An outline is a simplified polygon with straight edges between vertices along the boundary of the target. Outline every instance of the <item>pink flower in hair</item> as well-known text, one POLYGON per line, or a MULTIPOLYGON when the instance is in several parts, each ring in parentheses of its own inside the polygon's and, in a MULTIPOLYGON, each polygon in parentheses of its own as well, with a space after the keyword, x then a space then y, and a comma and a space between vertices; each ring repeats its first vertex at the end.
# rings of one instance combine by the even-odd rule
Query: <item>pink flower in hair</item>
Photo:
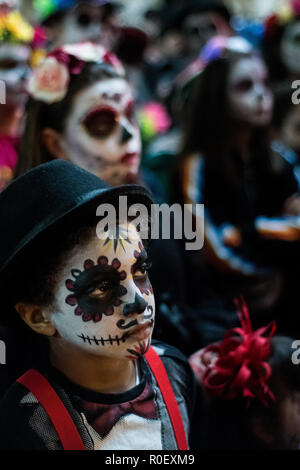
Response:
POLYGON ((116 55, 106 50, 101 44, 97 44, 87 41, 76 44, 72 44, 63 46, 62 50, 66 53, 75 57, 85 62, 106 63, 112 66, 116 69, 122 74, 124 73, 124 69, 120 61, 116 55))
POLYGON ((68 69, 64 64, 57 61, 55 57, 46 57, 44 62, 34 70, 29 80, 28 89, 29 94, 37 100, 40 100, 47 103, 57 102, 63 99, 67 92, 69 77, 68 69))
POLYGON ((51 103, 59 101, 63 99, 67 92, 69 80, 71 75, 79 75, 82 71, 85 63, 92 62, 100 64, 105 63, 114 67, 120 75, 124 75, 124 70, 120 61, 114 54, 108 52, 102 45, 86 41, 81 43, 66 45, 56 49, 48 54, 44 62, 34 69, 29 81, 28 91, 35 99, 43 101, 47 103, 51 103))

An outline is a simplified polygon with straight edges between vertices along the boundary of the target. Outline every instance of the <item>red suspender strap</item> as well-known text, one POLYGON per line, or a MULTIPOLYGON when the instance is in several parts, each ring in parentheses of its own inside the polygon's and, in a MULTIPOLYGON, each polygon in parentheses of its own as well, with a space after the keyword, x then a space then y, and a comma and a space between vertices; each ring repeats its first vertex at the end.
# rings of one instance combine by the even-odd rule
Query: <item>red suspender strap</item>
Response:
POLYGON ((151 346, 145 355, 145 356, 152 371, 159 387, 166 405, 168 412, 173 428, 177 444, 178 450, 188 450, 188 446, 182 419, 178 405, 172 388, 170 382, 163 364, 160 358, 153 348, 151 346))
POLYGON ((30 369, 16 381, 23 385, 36 397, 48 415, 61 441, 64 450, 85 450, 85 447, 78 432, 76 427, 67 410, 59 397, 45 377, 36 370, 30 369))

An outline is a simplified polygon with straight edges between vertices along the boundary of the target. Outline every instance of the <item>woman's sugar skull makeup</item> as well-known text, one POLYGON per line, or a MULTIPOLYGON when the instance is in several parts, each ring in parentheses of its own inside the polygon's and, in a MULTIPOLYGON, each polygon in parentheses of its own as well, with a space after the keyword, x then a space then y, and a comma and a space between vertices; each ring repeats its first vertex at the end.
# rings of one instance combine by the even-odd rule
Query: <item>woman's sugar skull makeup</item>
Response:
POLYGON ((6 86, 6 103, 9 104, 23 105, 27 97, 26 89, 25 87, 27 78, 30 70, 29 67, 28 62, 30 54, 30 49, 28 46, 19 44, 8 44, 4 43, 0 45, 0 80, 3 80, 6 86))
POLYGON ((115 239, 100 240, 95 236, 68 261, 60 277, 55 298, 55 310, 52 316, 52 320, 55 325, 59 335, 66 341, 91 354, 119 358, 137 359, 149 349, 154 322, 155 310, 154 296, 147 272, 150 267, 146 252, 134 225, 128 223, 128 232, 126 225, 119 225, 119 237, 115 239))
POLYGON ((229 36, 232 33, 229 25, 223 17, 217 13, 210 11, 206 12, 194 12, 187 16, 183 21, 182 30, 190 52, 198 55, 204 45, 214 36, 218 34, 219 35, 229 36))
MULTIPOLYGON (((114 29, 110 27, 110 22, 108 21, 105 3, 101 6, 101 2, 90 2, 80 1, 72 8, 66 11, 62 20, 58 23, 54 23, 52 27, 48 25, 48 34, 51 40, 51 44, 52 48, 58 47, 64 44, 72 44, 84 41, 102 42, 100 43, 111 51, 116 35, 114 29)), ((110 13, 109 18, 117 16, 110 13)))
POLYGON ((231 116, 235 119, 249 124, 261 126, 269 124, 272 115, 273 103, 273 96, 268 83, 268 77, 266 68, 262 60, 258 57, 246 57, 239 59, 231 65, 228 78, 227 93, 228 91, 228 102, 231 116))
POLYGON ((65 130, 62 136, 62 145, 70 160, 74 163, 97 175, 112 185, 125 183, 127 175, 134 175, 138 173, 140 160, 141 144, 139 129, 135 119, 133 97, 129 84, 122 78, 111 78, 102 80, 83 90, 75 96, 70 114, 65 126, 65 130))

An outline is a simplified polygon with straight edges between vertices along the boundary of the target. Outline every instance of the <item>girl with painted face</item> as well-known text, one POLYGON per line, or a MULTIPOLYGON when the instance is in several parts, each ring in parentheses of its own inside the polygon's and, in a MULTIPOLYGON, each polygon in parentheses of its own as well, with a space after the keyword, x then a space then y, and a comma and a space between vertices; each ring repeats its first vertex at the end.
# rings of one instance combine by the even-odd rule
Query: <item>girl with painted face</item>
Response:
MULTIPOLYGON (((298 194, 298 183, 289 164, 278 155, 271 154, 268 137, 268 126, 271 120, 273 99, 264 62, 248 42, 238 37, 228 38, 216 37, 203 49, 199 61, 201 71, 195 80, 195 87, 190 99, 184 134, 182 156, 180 166, 180 183, 182 198, 185 203, 205 203, 205 242, 201 265, 194 254, 191 261, 193 268, 203 273, 204 281, 228 298, 233 297, 241 291, 247 296, 252 312, 270 311, 278 300, 282 279, 280 271, 285 265, 288 245, 283 242, 299 240, 299 212, 296 208, 291 218, 287 217, 285 203, 290 197, 298 194)), ((194 302, 198 301, 198 290, 194 291, 194 302)), ((195 289, 199 281, 198 276, 195 280, 195 289)))
POLYGON ((299 411, 300 395, 299 352, 296 341, 287 336, 273 336, 276 329, 275 321, 259 330, 253 330, 248 312, 244 306, 240 314, 241 326, 234 330, 228 331, 224 340, 211 345, 193 354, 189 360, 203 394, 202 408, 198 409, 198 421, 199 425, 198 440, 200 449, 213 450, 300 450, 300 415, 299 411))
POLYGON ((178 351, 157 342, 153 349, 150 345, 155 316, 154 295, 148 275, 149 261, 145 245, 133 219, 119 219, 119 196, 128 196, 128 207, 135 203, 143 204, 150 215, 152 201, 149 194, 143 187, 132 185, 110 188, 100 179, 68 162, 57 160, 37 167, 15 181, 2 194, 0 200, 0 216, 8 222, 11 215, 10 207, 15 204, 17 225, 7 223, 1 250, 1 289, 7 284, 0 298, 6 302, 1 323, 10 326, 14 340, 6 346, 23 353, 20 362, 24 371, 33 367, 12 386, 1 403, 0 421, 1 449, 157 449, 187 448, 186 438, 189 432, 189 416, 191 409, 192 376, 187 363, 178 351), (112 218, 108 231, 99 228, 99 218, 94 215, 102 203, 116 210, 117 219, 112 218), (26 336, 25 323, 34 334, 29 349, 22 348, 26 336), (177 424, 172 430, 170 415, 174 418, 174 404, 177 424), (34 346, 38 334, 43 341, 38 348, 34 346), (34 357, 32 361, 25 357, 31 352, 34 357), (168 383, 165 367, 173 386, 168 383), (171 405, 166 395, 170 395, 173 401, 171 405), (43 395, 46 386, 47 394, 43 395))
POLYGON ((139 169, 141 146, 139 130, 134 113, 133 93, 125 77, 122 65, 114 55, 110 54, 101 46, 87 42, 80 44, 65 46, 49 54, 41 65, 34 70, 29 82, 29 91, 31 98, 28 104, 26 125, 22 145, 20 164, 17 170, 17 175, 39 164, 57 158, 67 159, 107 181, 111 185, 122 184, 131 179, 137 179, 139 169))

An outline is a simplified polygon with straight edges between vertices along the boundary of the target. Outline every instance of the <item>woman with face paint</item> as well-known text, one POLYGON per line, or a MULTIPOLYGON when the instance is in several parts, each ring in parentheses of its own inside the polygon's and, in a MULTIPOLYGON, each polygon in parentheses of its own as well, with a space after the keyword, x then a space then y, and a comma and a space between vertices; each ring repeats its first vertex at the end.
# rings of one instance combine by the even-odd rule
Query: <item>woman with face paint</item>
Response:
MULTIPOLYGON (((242 291, 246 297, 252 312, 269 312, 276 305, 281 291, 282 271, 297 253, 297 246, 286 242, 299 240, 298 209, 292 214, 286 210, 285 203, 291 196, 298 197, 298 183, 289 164, 278 155, 271 154, 268 136, 268 126, 271 120, 273 98, 268 83, 267 71, 264 63, 248 42, 238 37, 229 38, 217 37, 207 44, 200 56, 201 71, 195 81, 195 88, 191 97, 184 135, 182 155, 180 166, 180 183, 182 198, 185 203, 205 203, 205 242, 201 264, 198 256, 192 255, 190 261, 193 272, 197 269, 199 275, 194 277, 194 288, 198 290, 199 276, 212 288, 226 297, 233 297, 242 291)), ((194 289, 194 302, 198 302, 198 291, 194 289)))
POLYGON ((0 257, 1 297, 3 301, 1 320, 13 334, 6 348, 20 352, 18 362, 22 364, 24 374, 10 388, 0 404, 0 449, 90 449, 186 449, 190 426, 189 421, 192 411, 193 377, 184 356, 173 348, 158 342, 150 346, 155 316, 154 296, 148 273, 150 264, 144 243, 133 219, 112 219, 107 232, 98 228, 99 218, 95 216, 97 208, 104 204, 115 208, 118 218, 119 196, 127 196, 129 204, 142 203, 150 215, 152 201, 147 190, 137 185, 129 185, 112 188, 93 175, 68 162, 57 160, 37 167, 15 181, 0 196, 0 215, 7 223, 3 234, 0 257), (29 347, 24 350, 24 339, 29 333, 33 334, 29 347), (10 209, 13 204, 16 208, 13 218, 10 209), (41 341, 37 347, 37 335, 41 341))
POLYGON ((20 164, 16 171, 17 175, 39 164, 58 158, 69 160, 100 177, 112 185, 122 184, 138 177, 141 147, 139 131, 135 118, 132 89, 126 79, 122 65, 114 55, 108 53, 102 46, 87 42, 79 44, 64 46, 51 52, 40 66, 34 70, 29 80, 29 93, 31 97, 28 103, 26 125, 22 145, 20 164))

